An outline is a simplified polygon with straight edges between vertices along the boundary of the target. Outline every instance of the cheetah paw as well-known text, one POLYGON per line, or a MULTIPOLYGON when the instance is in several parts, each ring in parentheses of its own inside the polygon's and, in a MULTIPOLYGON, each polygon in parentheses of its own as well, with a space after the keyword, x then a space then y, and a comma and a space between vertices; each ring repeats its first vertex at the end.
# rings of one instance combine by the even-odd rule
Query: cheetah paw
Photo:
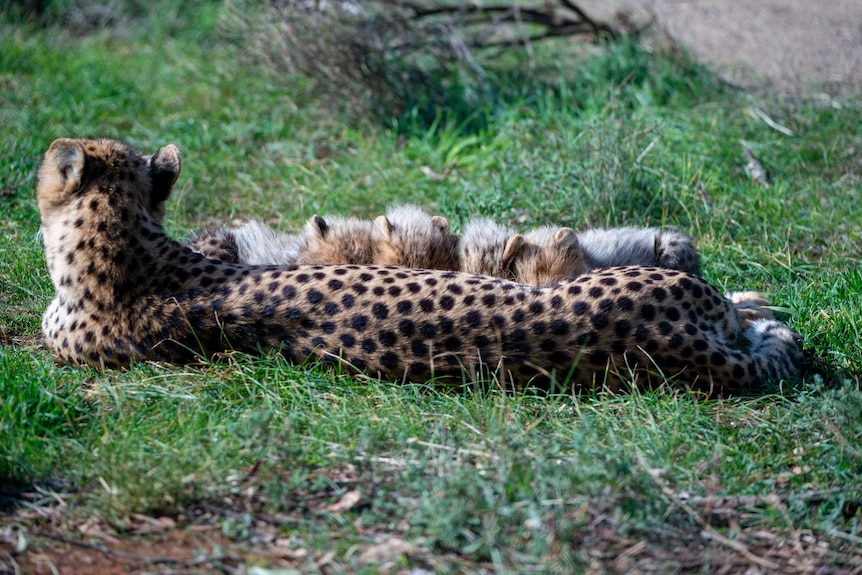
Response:
POLYGON ((728 292, 725 297, 729 299, 737 310, 737 314, 742 328, 745 329, 753 322, 759 319, 775 319, 774 313, 769 309, 765 307, 769 305, 768 301, 760 292, 748 291, 746 292, 728 292))
POLYGON ((802 364, 802 337, 788 326, 774 319, 760 318, 750 322, 744 332, 745 336, 751 343, 750 352, 758 361, 766 379, 775 380, 790 378, 798 373, 802 364))

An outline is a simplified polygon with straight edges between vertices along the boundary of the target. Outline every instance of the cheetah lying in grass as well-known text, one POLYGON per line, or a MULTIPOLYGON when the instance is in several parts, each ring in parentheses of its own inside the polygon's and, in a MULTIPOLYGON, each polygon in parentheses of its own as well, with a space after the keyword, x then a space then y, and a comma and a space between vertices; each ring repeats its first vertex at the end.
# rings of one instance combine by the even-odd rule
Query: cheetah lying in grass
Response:
POLYGON ((43 335, 48 346, 60 361, 103 368, 124 366, 135 360, 187 362, 229 349, 252 353, 276 349, 296 363, 311 358, 392 380, 428 381, 439 378, 460 382, 465 377, 496 377, 503 385, 555 384, 574 387, 619 389, 622 381, 647 386, 665 381, 714 393, 737 392, 767 381, 796 375, 801 362, 800 337, 780 322, 754 315, 741 322, 734 304, 695 275, 650 267, 617 267, 583 275, 550 288, 536 288, 500 279, 456 272, 373 265, 249 266, 207 259, 165 236, 161 226, 166 201, 181 169, 178 150, 171 144, 146 157, 117 141, 60 139, 50 145, 39 172, 37 195, 43 229, 46 259, 56 293, 43 318, 43 335))

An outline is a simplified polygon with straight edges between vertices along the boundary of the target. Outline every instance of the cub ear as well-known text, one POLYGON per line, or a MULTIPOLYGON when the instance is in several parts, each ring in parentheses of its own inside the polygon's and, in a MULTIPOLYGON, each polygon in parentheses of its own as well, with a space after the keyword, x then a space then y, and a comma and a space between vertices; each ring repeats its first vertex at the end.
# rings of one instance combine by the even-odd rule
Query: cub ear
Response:
POLYGON ((374 221, 372 227, 372 239, 375 241, 390 241, 393 232, 393 228, 391 223, 385 215, 379 215, 374 221))
POLYGON ((554 238, 555 243, 560 247, 566 250, 571 250, 579 247, 579 243, 577 235, 573 229, 568 227, 563 227, 558 230, 555 235, 554 238))
POLYGON ((306 231, 311 236, 320 239, 325 238, 328 233, 330 228, 326 221, 320 215, 314 214, 308 221, 306 225, 306 231))
POLYGON ((505 270, 509 270, 513 262, 519 255, 526 244, 525 238, 520 234, 516 234, 508 238, 503 251, 502 260, 502 268, 505 270))
POLYGON ((80 141, 67 138, 63 138, 54 140, 45 155, 45 164, 53 165, 59 175, 64 191, 68 192, 77 189, 81 185, 84 175, 86 163, 86 154, 80 141))
POLYGON ((450 224, 447 218, 440 216, 433 216, 431 219, 432 225, 440 231, 444 233, 448 232, 450 228, 450 224))
POLYGON ((172 188, 178 177, 181 169, 181 164, 179 152, 175 145, 170 144, 159 149, 151 156, 147 158, 147 162, 150 172, 152 184, 152 188, 151 203, 154 208, 167 200, 172 188))

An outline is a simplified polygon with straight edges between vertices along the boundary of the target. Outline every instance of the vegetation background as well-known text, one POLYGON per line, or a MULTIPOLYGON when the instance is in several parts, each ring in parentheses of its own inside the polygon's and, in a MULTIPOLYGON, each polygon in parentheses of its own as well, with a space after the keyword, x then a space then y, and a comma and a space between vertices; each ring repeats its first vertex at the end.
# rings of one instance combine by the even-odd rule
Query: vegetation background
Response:
MULTIPOLYGON (((788 100, 740 93, 672 45, 621 40, 590 46, 560 40, 484 62, 479 78, 449 65, 423 68, 421 89, 405 89, 384 105, 369 106, 362 90, 344 92, 311 76, 284 71, 262 57, 252 4, 207 0, 98 3, 56 0, 0 3, 0 532, 0 573, 83 572, 367 573, 490 572, 860 572, 862 568, 862 204, 859 200, 862 102, 856 97, 788 100), (113 137, 148 151, 173 141, 183 153, 184 171, 169 202, 166 229, 177 238, 211 222, 256 217, 288 232, 316 213, 374 217, 394 202, 415 202, 459 225, 471 216, 489 216, 521 228, 548 223, 580 227, 604 225, 675 226, 692 234, 703 254, 703 277, 723 289, 764 291, 804 339, 810 363, 803 378, 734 398, 705 402, 678 390, 546 397, 469 389, 457 392, 357 378, 313 366, 228 354, 202 366, 137 365, 124 372, 57 367, 40 342, 40 318, 54 291, 44 265, 34 190, 39 157, 56 137, 113 137), (749 148, 771 174, 769 187, 754 182, 742 149, 749 148)), ((403 62, 404 79, 416 63, 403 62)))

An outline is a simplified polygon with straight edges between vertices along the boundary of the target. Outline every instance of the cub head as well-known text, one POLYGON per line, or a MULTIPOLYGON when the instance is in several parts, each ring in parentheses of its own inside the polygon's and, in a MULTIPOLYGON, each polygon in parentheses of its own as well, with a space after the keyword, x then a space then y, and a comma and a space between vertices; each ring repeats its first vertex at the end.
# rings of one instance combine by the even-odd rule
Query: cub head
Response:
POLYGON ((296 264, 370 264, 372 257, 371 226, 369 222, 351 218, 342 218, 334 217, 327 220, 318 215, 314 215, 307 222, 305 226, 305 243, 296 260, 296 264))
POLYGON ((493 276, 511 280, 515 280, 512 268, 514 260, 518 258, 524 248, 524 236, 517 234, 511 229, 488 219, 483 218, 470 220, 464 229, 458 251, 460 270, 465 273, 493 276))
POLYGON ((451 232, 449 222, 445 217, 437 216, 429 217, 420 207, 409 205, 399 205, 389 209, 386 215, 377 216, 372 225, 372 239, 374 246, 374 263, 381 265, 397 265, 414 268, 422 268, 446 270, 458 270, 457 249, 459 237, 451 232))
POLYGON ((545 226, 531 231, 524 235, 523 244, 511 260, 511 269, 517 282, 542 287, 553 285, 567 278, 575 277, 587 271, 582 251, 575 231, 569 227, 558 228, 551 226, 545 226))

